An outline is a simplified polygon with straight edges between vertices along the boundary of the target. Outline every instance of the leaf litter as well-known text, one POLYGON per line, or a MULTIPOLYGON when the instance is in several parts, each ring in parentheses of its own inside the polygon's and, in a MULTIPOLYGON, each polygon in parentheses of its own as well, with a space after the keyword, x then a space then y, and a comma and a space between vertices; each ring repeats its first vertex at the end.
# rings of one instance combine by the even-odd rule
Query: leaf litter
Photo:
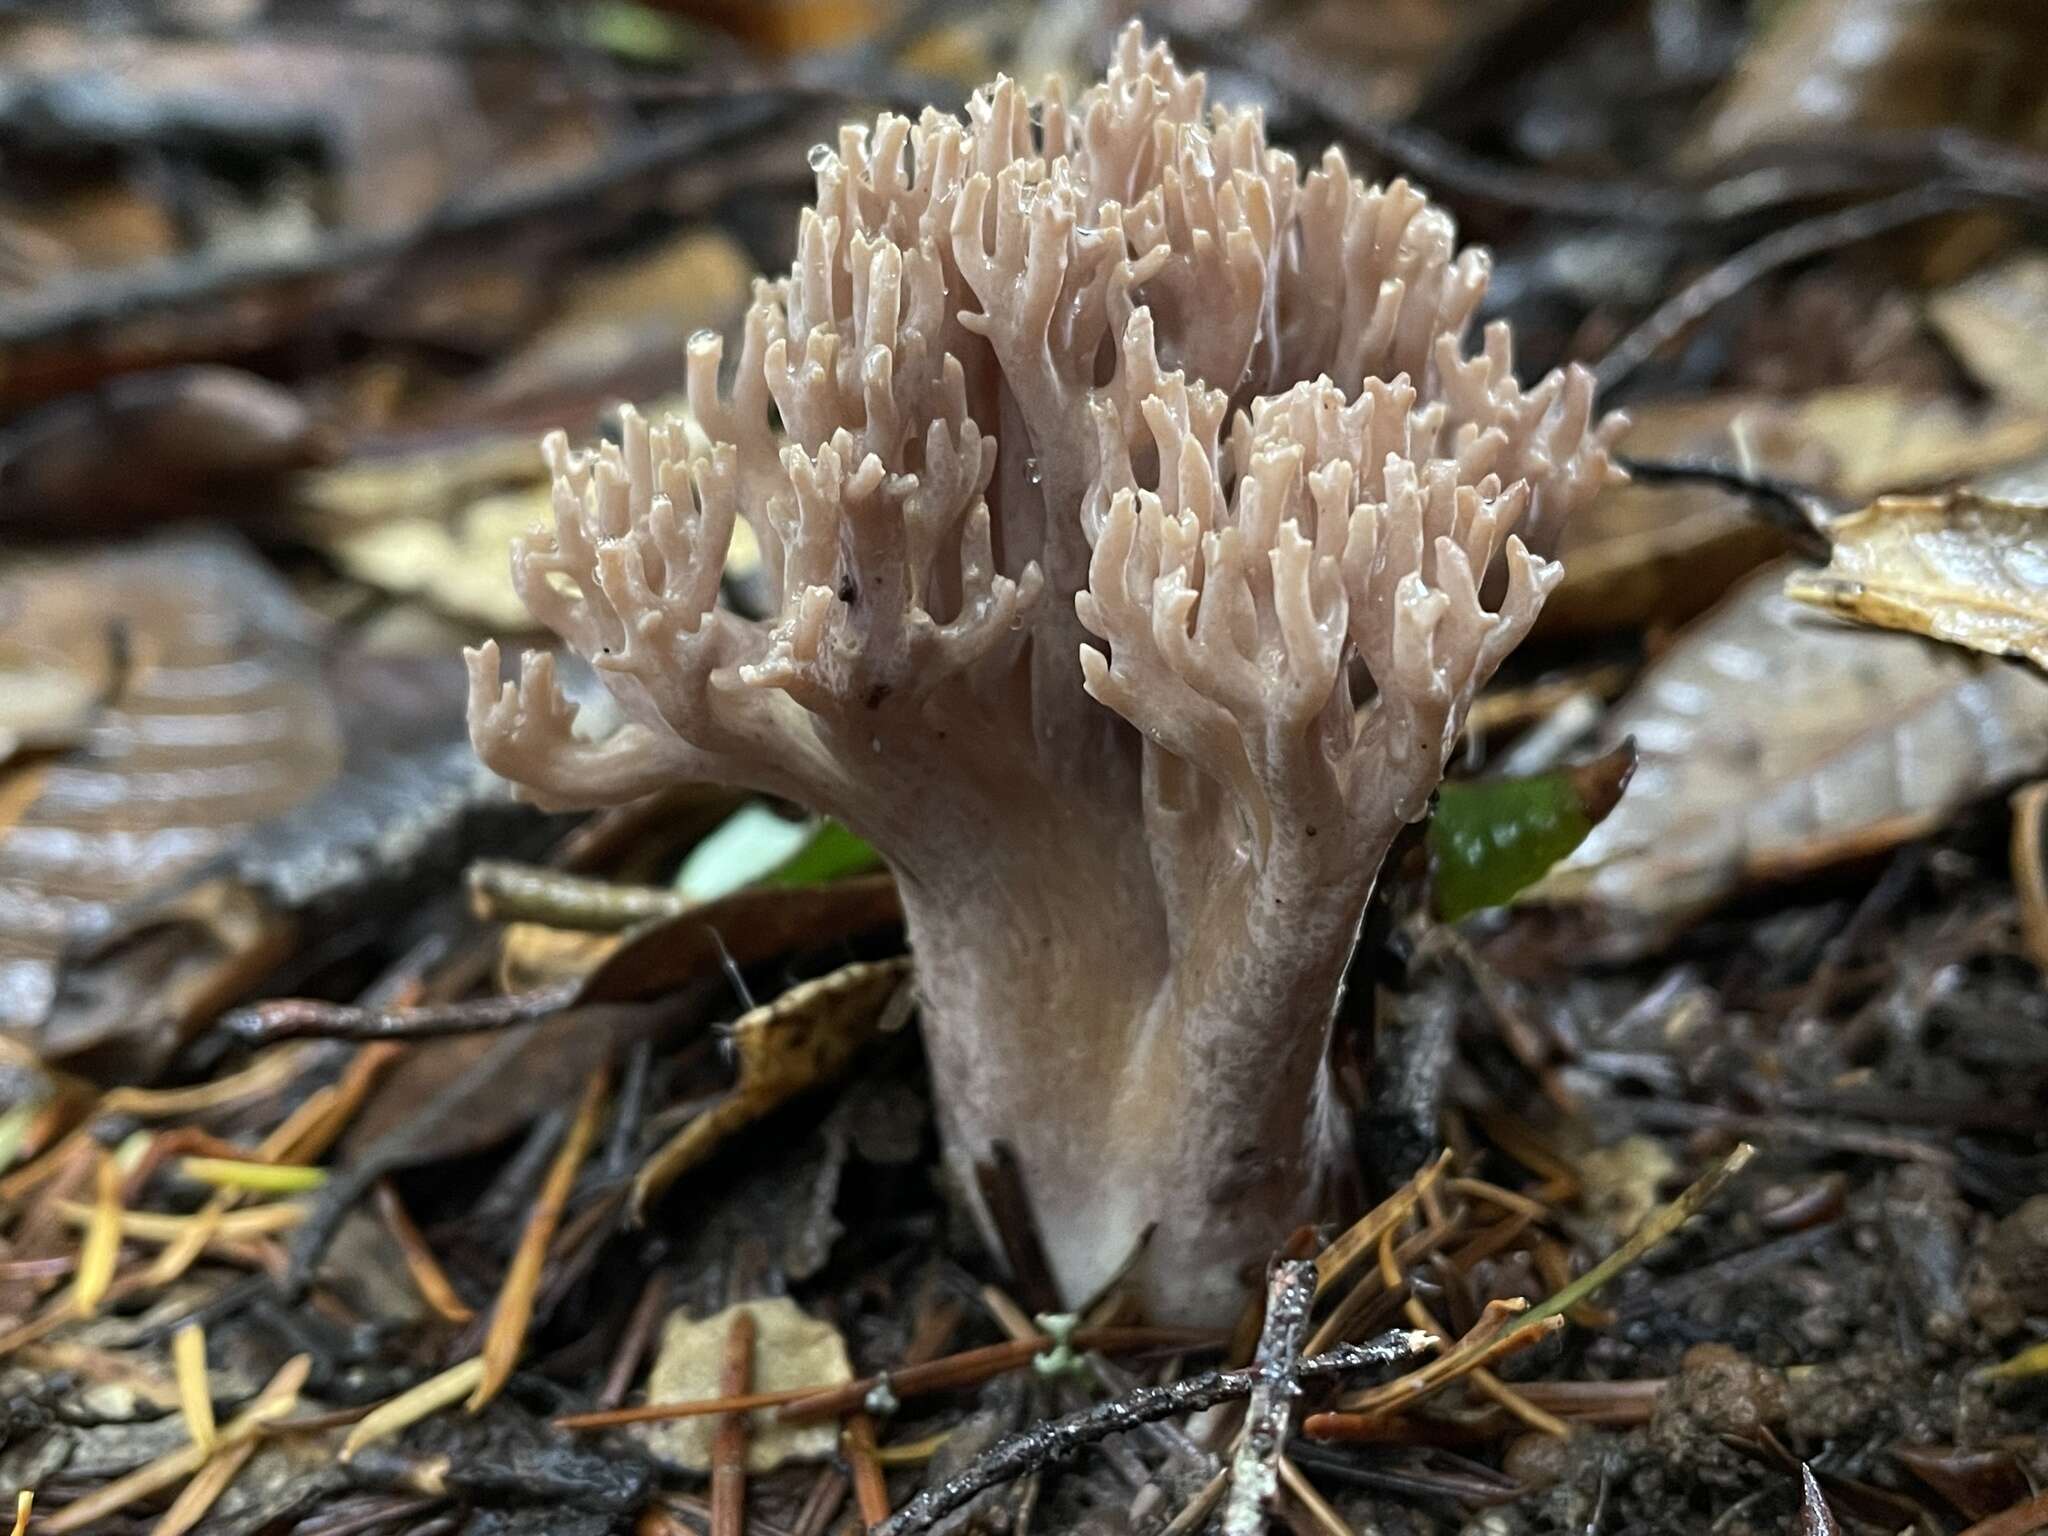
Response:
MULTIPOLYGON (((493 530, 533 516, 540 479, 529 424, 602 431, 609 399, 660 395, 684 324, 718 324, 802 178, 778 179, 843 111, 830 92, 750 75, 687 21, 611 7, 571 74, 520 48, 479 66, 434 5, 400 48, 124 36, 125 83, 54 20, 37 89, 69 80, 94 158, 52 159, 20 100, 0 103, 0 346, 7 526, 57 541, 1 570, 0 717, 0 859, 22 826, 99 836, 53 776, 108 773, 107 826, 171 828, 185 862, 101 891, 103 948, 28 939, 31 1001, 0 1065, 0 1373, 13 1427, 0 1459, 30 1530, 380 1531, 822 1530, 916 1511, 920 1489, 969 1480, 975 1517, 1014 1529, 1196 1530, 1242 1463, 1278 1519, 1315 1531, 2024 1530, 2039 1522, 2038 1329, 2048 1316, 2041 805, 2048 730, 2031 664, 1827 621, 1788 602, 1781 555, 1827 525, 1858 608, 2027 651, 2029 467, 2048 441, 2037 327, 2040 258, 2005 217, 1930 219, 1857 250, 1858 206, 1792 276, 1741 259, 1747 242, 1929 180, 2003 208, 2027 207, 2040 121, 1998 83, 2040 42, 2022 11, 1790 0, 1760 32, 1705 8, 1686 35, 1614 19, 1531 32, 1510 7, 1307 8, 1287 24, 1225 5, 1174 40, 1265 98, 1291 138, 1319 143, 1331 122, 1439 190, 1500 256, 1535 360, 1597 350, 1720 261, 1741 282, 1633 365, 1634 456, 1681 472, 1614 492, 1574 534, 1544 649, 1485 700, 1422 857, 1389 879, 1347 992, 1347 1028, 1408 1142, 1377 1140, 1359 1222, 1294 1250, 1319 1266, 1300 1339, 1248 1317, 1232 1341, 1147 1328, 1106 1296, 1088 1317, 1034 1321, 992 1287, 1004 1264, 958 1228, 932 1157, 914 1031, 885 1028, 912 997, 890 880, 842 829, 804 826, 794 859, 759 846, 708 888, 674 882, 731 795, 575 826, 514 810, 474 773, 429 659, 459 625, 517 623, 493 530), (122 781, 109 737, 161 728, 133 694, 180 623, 295 692, 281 751, 321 758, 218 820, 122 781), (1308 1394, 1293 1424, 1351 1416, 1335 1441, 1241 1433, 1255 1366, 1308 1394), (194 511, 261 541, 192 565, 117 542, 194 511), (1441 1352, 1326 1390, 1305 1366, 1393 1331, 1436 1336, 1441 1352), (711 1481, 604 1428, 702 1432, 711 1481), (1661 1186, 1713 1175, 1746 1140, 1755 1161, 1712 1195, 1657 1208, 1661 1186), (797 1315, 841 1357, 812 1372, 768 1315, 797 1315), (1640 766, 1624 791, 1577 768, 1633 735, 1640 766), (762 1464, 777 1434, 810 1436, 820 1461, 762 1464), (665 1375, 663 1339, 696 1325, 688 1378, 665 1375), (1571 282, 1604 241, 1630 283, 1571 282), (732 1374, 736 1305, 758 1320, 745 1371, 732 1374), (1871 146, 1866 125, 1945 130, 1871 146), (631 1222, 636 1179, 663 1194, 631 1222)), ((922 101, 895 69, 1009 58, 1002 6, 884 53, 824 60, 834 91, 922 101)), ((14 852, 0 917, 59 894, 14 852)), ((1032 17, 1029 49, 1088 43, 1032 17)), ((1028 1198, 1003 1248, 1032 1251, 1028 1198)), ((758 38, 802 52, 798 23, 758 38)))

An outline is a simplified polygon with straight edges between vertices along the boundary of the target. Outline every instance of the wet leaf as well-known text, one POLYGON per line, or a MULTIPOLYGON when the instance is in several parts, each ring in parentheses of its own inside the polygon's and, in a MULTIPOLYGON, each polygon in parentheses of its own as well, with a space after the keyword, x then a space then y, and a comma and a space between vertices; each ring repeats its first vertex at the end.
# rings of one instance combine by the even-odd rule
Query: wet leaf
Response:
POLYGON ((1642 948, 1749 882, 1792 876, 1881 850, 1940 826, 1956 807, 2048 765, 2048 682, 2028 668, 1994 663, 1913 637, 1823 623, 1783 595, 1784 569, 1771 567, 1690 628, 1609 715, 1599 735, 1611 745, 1633 735, 1640 758, 1630 790, 1613 813, 1531 893, 1543 902, 1580 904, 1605 924, 1610 949, 1642 948))
POLYGON ((1967 1518, 1980 1521, 2026 1498, 2029 1486, 2014 1454, 2008 1449, 1968 1450, 1953 1446, 1898 1445, 1891 1454, 1937 1492, 1967 1518))
POLYGON ((816 823, 779 814, 758 801, 745 804, 697 845, 683 863, 675 882, 678 893, 696 901, 712 900, 759 881, 789 862, 812 841, 816 823))
POLYGON ((888 1006, 908 982, 909 960, 899 959, 875 963, 859 962, 793 988, 775 1000, 749 1011, 731 1026, 731 1042, 738 1066, 738 1079, 731 1093, 693 1119, 646 1160, 633 1182, 633 1210, 641 1217, 677 1178, 712 1155, 728 1139, 789 1100, 836 1077, 883 1026, 888 1006))
POLYGON ((2036 83, 2048 69, 2048 38, 2023 0, 1786 0, 1758 42, 1749 49, 1692 145, 1694 162, 1715 160, 1791 141, 1838 141, 1865 132, 1905 133, 1916 129, 1969 128, 1985 134, 2038 140, 2042 130, 2036 83))
POLYGON ((1922 634, 1994 655, 2018 655, 2048 670, 2048 508, 2000 501, 1965 491, 1938 497, 1887 497, 1831 525, 1834 550, 1829 564, 1822 572, 1795 572, 1787 581, 1787 595, 1867 624, 1922 634))
POLYGON ((0 528, 69 538, 116 533, 197 511, 262 513, 279 505, 273 485, 284 474, 330 458, 333 444, 295 395, 254 375, 220 367, 186 367, 127 376, 45 407, 12 426, 0 448, 0 528))
POLYGON ((1482 909, 1503 905, 1542 877, 1558 861, 1571 853, 1620 800, 1634 768, 1634 748, 1626 742, 1593 763, 1521 778, 1444 783, 1428 827, 1437 914, 1452 922, 1482 909))
POLYGON ((880 856, 872 846, 837 822, 826 820, 817 825, 809 841, 768 877, 769 883, 779 886, 799 886, 824 883, 876 871, 882 867, 880 856))
MULTIPOLYGON (((647 1384, 647 1401, 676 1404, 720 1396, 720 1366, 734 1314, 743 1310, 752 1316, 757 1330, 752 1390, 766 1392, 838 1386, 854 1379, 844 1340, 831 1324, 805 1315, 788 1297, 744 1302, 699 1321, 680 1311, 668 1317, 647 1384)), ((751 1416, 747 1465, 750 1473, 766 1473, 788 1462, 828 1460, 837 1450, 837 1420, 797 1425, 779 1422, 766 1410, 751 1416)), ((632 1432, 657 1455, 698 1473, 709 1469, 717 1416, 702 1416, 636 1427, 632 1432)))
POLYGON ((501 1142, 542 1113, 569 1100, 616 1034, 575 1011, 598 1003, 634 1003, 674 997, 695 985, 716 986, 718 1000, 730 996, 723 965, 751 966, 793 950, 826 945, 899 921, 901 911, 892 879, 873 875, 802 889, 753 888, 642 928, 612 947, 586 978, 576 1005, 565 1017, 508 1032, 431 1042, 414 1048, 393 1070, 347 1135, 352 1158, 393 1157, 395 1168, 478 1150, 501 1142))
POLYGON ((1927 304, 1928 319, 1979 382, 1997 396, 2036 408, 2048 408, 2048 257, 2028 251, 1974 275, 1934 296, 1927 304))
MULTIPOLYGON (((17 562, 0 573, 0 650, 26 648, 4 637, 32 637, 40 649, 100 667, 110 650, 120 661, 89 739, 43 766, 16 814, 0 829, 0 1027, 45 1029, 39 1045, 50 1056, 75 1055, 146 1028, 163 1014, 53 1015, 61 948, 105 943, 117 930, 116 912, 227 849, 251 827, 305 801, 332 780, 341 763, 339 726, 302 613, 269 569, 230 540, 179 538, 77 557, 17 562)), ((233 932, 252 953, 264 949, 263 918, 229 902, 189 916, 233 932)), ((131 1074, 147 1070, 145 1053, 126 1066, 131 1074)))

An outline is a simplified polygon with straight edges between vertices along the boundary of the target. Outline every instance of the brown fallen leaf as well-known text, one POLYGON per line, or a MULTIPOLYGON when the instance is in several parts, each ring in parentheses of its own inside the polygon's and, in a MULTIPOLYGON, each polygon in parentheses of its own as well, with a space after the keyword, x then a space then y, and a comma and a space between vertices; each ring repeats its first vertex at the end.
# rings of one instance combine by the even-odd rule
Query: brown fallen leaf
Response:
POLYGON ((587 1010, 595 1005, 644 1003, 669 998, 699 984, 723 986, 723 964, 752 965, 790 951, 830 943, 901 920, 893 879, 879 874, 812 887, 748 889, 636 931, 588 973, 577 1002, 559 1018, 495 1035, 479 1035, 425 1043, 412 1049, 351 1127, 345 1142, 352 1160, 374 1161, 394 1169, 491 1146, 571 1097, 602 1053, 616 1041, 618 1029, 596 1022, 587 1010))
MULTIPOLYGON (((0 805, 24 771, 41 775, 14 812, 0 823, 0 1028, 43 1029, 38 1046, 50 1057, 76 1057, 120 1039, 123 1076, 144 1075, 153 1057, 177 1042, 134 1038, 165 1012, 141 1020, 116 1009, 52 1016, 61 950, 103 942, 119 929, 116 912, 224 851, 245 830, 306 800, 333 780, 341 761, 339 721, 320 675, 306 618, 273 573, 239 544, 224 538, 172 538, 64 559, 24 559, 0 568, 0 652, 22 636, 55 655, 77 655, 97 669, 109 653, 117 658, 90 736, 72 750, 38 764, 0 769, 0 805)), ((261 953, 269 942, 261 919, 234 902, 205 904, 195 892, 182 917, 228 935, 236 952, 261 953)))
POLYGON ((725 1140, 794 1097, 839 1075, 858 1051, 884 1027, 892 1000, 902 993, 910 976, 908 958, 877 962, 856 962, 819 979, 799 984, 771 1002, 752 1009, 731 1026, 730 1040, 738 1065, 738 1080, 730 1094, 695 1117, 646 1159, 633 1181, 632 1206, 635 1219, 643 1219, 648 1209, 678 1177, 710 1156, 725 1140))
POLYGON ((2048 681, 2029 668, 1998 664, 1914 637, 1821 623, 1783 593, 1783 566, 1765 569, 1684 633, 1608 716, 1599 734, 1606 745, 1634 736, 1640 756, 1634 782, 1612 814, 1531 893, 1538 902, 1579 907, 1600 921, 1608 950, 1640 951, 1748 882, 1792 876, 1877 851, 1936 828, 1960 805, 2048 765, 2048 681))
POLYGON ((1688 149, 1693 166, 1788 142, 1834 142, 1863 132, 1962 128, 2039 143, 2048 123, 2038 112, 2038 81, 2048 69, 2048 39, 2029 0, 1786 0, 1772 8, 1772 21, 1743 58, 1688 149))
MULTIPOLYGON (((1853 507, 1885 493, 1940 486, 2023 463, 2048 447, 2048 414, 2018 397, 1981 407, 1884 384, 1825 388, 1791 400, 1745 390, 1635 406, 1622 448, 1634 459, 1712 464, 1801 485, 1853 507)), ((1788 551, 1788 540, 1739 495, 1693 484, 1665 485, 1646 480, 1610 487, 1567 529, 1560 553, 1566 576, 1544 607, 1539 628, 1552 635, 1682 623, 1707 609, 1749 571, 1788 551)))
POLYGON ((224 367, 192 366, 129 375, 44 406, 10 428, 0 454, 0 529, 67 538, 122 532, 199 511, 259 513, 279 503, 259 492, 288 473, 332 458, 335 442, 294 394, 255 375, 224 367))
POLYGON ((1797 571, 1787 579, 1786 595, 1866 624, 1914 632, 1993 655, 2016 655, 2048 670, 2048 508, 1996 500, 1967 490, 1936 497, 1886 497, 1830 526, 1834 548, 1829 565, 1819 572, 1797 571))
POLYGON ((1997 397, 2037 408, 2048 408, 2048 255, 2026 251, 1973 275, 1933 296, 1927 303, 1927 318, 1977 380, 1997 397))

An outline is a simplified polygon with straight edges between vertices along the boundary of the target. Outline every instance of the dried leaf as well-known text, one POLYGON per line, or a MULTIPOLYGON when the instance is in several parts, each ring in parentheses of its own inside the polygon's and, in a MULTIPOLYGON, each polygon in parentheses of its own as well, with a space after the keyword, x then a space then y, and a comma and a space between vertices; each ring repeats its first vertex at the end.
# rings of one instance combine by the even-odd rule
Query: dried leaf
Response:
MULTIPOLYGON (((1643 460, 1706 462, 1779 478, 1854 505, 1889 492, 1942 485, 2023 462, 2048 447, 2048 415, 2029 402, 1973 407, 1886 384, 1820 389, 1792 401, 1760 393, 1728 393, 1634 406, 1625 451, 1643 460)), ((1540 625, 1544 633, 1565 634, 1684 622, 1708 608, 1748 571, 1787 551, 1785 535, 1766 524, 1742 497, 1705 487, 1632 483, 1608 488, 1568 526, 1562 546, 1565 578, 1546 603, 1540 625)))
POLYGON ((257 512, 275 504, 260 487, 332 456, 333 443, 294 394, 253 375, 219 367, 189 367, 134 374, 44 407, 12 427, 0 456, 1 527, 73 538, 122 532, 192 512, 231 508, 257 512))
POLYGON ((2001 501, 1963 490, 1938 497, 1886 497, 1832 525, 1833 550, 1829 565, 1820 572, 1797 571, 1787 580, 1787 595, 1864 623, 1922 634, 1994 655, 2019 655, 2048 670, 2048 508, 2001 501))
POLYGON ((887 1003, 903 989, 910 970, 907 958, 875 963, 855 963, 816 980, 798 985, 771 1002, 749 1011, 731 1027, 732 1047, 738 1063, 738 1081, 730 1094, 695 1118, 646 1160, 633 1184, 633 1208, 637 1218, 679 1177, 711 1155, 724 1141, 792 1098, 837 1076, 883 1025, 887 1003))
POLYGON ((2048 682, 2027 668, 1996 664, 1912 637, 1818 623, 1782 593, 1784 570, 1763 572, 1688 630, 1609 716, 1600 734, 1611 745, 1633 735, 1640 756, 1636 775, 1620 806, 1531 893, 1541 902, 1585 904, 1607 927, 1608 947, 1623 952, 1647 946, 1749 881, 1800 874, 1843 859, 1870 854, 1939 826, 1957 806, 2048 765, 2048 682))
MULTIPOLYGON (((700 1321, 679 1310, 667 1318, 647 1385, 648 1402, 679 1403, 720 1397, 720 1367, 734 1314, 743 1311, 754 1317, 756 1336, 752 1390, 761 1393, 841 1386, 854 1378, 845 1343, 832 1324, 807 1316, 788 1297, 744 1302, 700 1321)), ((790 1461, 816 1461, 830 1458, 837 1448, 838 1428, 835 1419, 806 1424, 785 1424, 763 1410, 752 1415, 746 1464, 749 1474, 764 1474, 790 1461)), ((717 1417, 705 1416, 640 1426, 632 1430, 654 1454, 698 1473, 710 1470, 717 1417)))
POLYGON ((1780 6, 1767 32, 1746 54, 1691 148, 1695 164, 1787 142, 1837 142, 1866 132, 1905 133, 1918 129, 1973 129, 1984 134, 2039 140, 2048 123, 2039 116, 2037 83, 2048 70, 2048 40, 2031 5, 2017 0, 1791 0, 1780 6))
POLYGON ((2048 408, 2048 256, 2027 251, 1967 278, 1928 300, 1928 319, 1978 381, 1998 397, 2038 409, 2048 408))
MULTIPOLYGON (((614 1036, 573 1013, 567 1017, 508 1033, 431 1042, 411 1050, 347 1133, 351 1157, 364 1157, 385 1136, 405 1148, 394 1168, 475 1151, 502 1141, 541 1113, 568 1101, 614 1036)), ((576 1006, 661 1000, 711 978, 722 978, 725 961, 746 967, 796 949, 830 944, 901 920, 894 881, 879 874, 801 889, 754 888, 629 933, 587 977, 576 1006)))
MULTIPOLYGON (((165 1007, 51 1015, 58 984, 57 956, 63 946, 103 941, 116 929, 116 911, 222 851, 251 826, 307 799, 332 779, 340 764, 339 730, 300 609, 274 575, 240 545, 225 539, 178 538, 59 560, 20 560, 0 572, 0 650, 27 636, 49 652, 87 658, 122 657, 113 688, 88 741, 49 764, 31 801, 0 832, 0 886, 10 897, 0 909, 0 1027, 42 1028, 38 1048, 58 1060, 121 1041, 123 1076, 140 1076, 175 1040, 141 1036, 170 1013, 165 1007)), ((191 915, 234 935, 233 945, 259 950, 268 942, 260 914, 231 903, 191 915)))

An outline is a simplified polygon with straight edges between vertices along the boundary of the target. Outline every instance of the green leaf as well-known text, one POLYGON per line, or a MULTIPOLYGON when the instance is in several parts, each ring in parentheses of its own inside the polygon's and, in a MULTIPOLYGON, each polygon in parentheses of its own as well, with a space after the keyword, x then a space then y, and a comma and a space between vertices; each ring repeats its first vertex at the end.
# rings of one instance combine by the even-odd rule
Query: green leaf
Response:
POLYGON ((818 884, 881 868, 881 858, 870 845, 835 821, 826 820, 818 824, 810 840, 767 878, 767 883, 778 885, 799 885, 818 884))
POLYGON ((814 840, 819 825, 816 821, 783 817, 758 801, 743 805, 692 849, 675 878, 676 889, 687 899, 699 902, 713 900, 772 876, 814 840))
POLYGON ((1633 741, 1589 763, 1530 777, 1442 784, 1428 829, 1437 913, 1444 921, 1455 921, 1477 911, 1504 904, 1543 876, 1554 863, 1572 853, 1619 799, 1635 766, 1633 741))

